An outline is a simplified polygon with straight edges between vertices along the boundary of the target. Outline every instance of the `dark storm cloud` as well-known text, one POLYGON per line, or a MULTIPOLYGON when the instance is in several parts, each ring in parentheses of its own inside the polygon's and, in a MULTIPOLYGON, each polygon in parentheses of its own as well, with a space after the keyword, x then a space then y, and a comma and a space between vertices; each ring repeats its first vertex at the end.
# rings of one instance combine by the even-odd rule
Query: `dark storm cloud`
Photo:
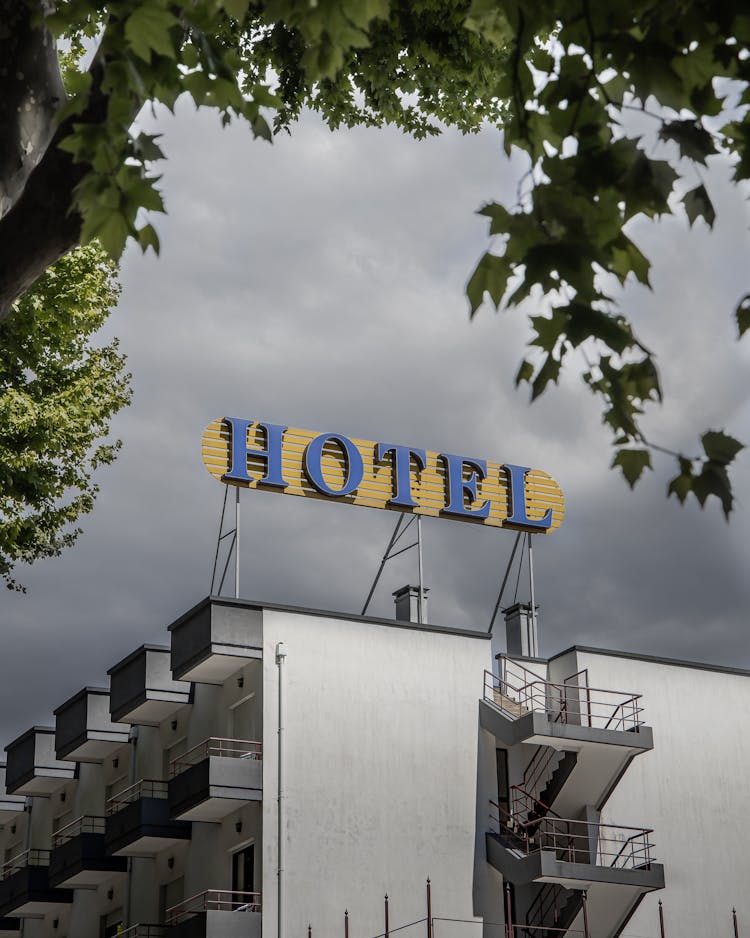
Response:
MULTIPOLYGON (((535 558, 544 652, 577 642, 750 666, 745 620, 750 595, 745 570, 750 474, 742 463, 736 476, 740 508, 729 527, 714 506, 704 514, 664 499, 665 461, 634 495, 607 469, 611 456, 597 407, 572 373, 531 408, 512 383, 528 335, 523 315, 485 311, 470 325, 462 285, 485 245, 485 223, 473 213, 487 199, 512 200, 521 164, 509 165, 493 132, 466 139, 454 134, 419 144, 387 130, 332 135, 312 119, 272 147, 252 142, 243 127, 221 132, 212 117, 183 108, 168 129, 165 186, 170 215, 159 224, 164 246, 160 260, 129 253, 123 270, 124 295, 109 329, 121 337, 134 375, 135 402, 114 424, 126 444, 117 465, 101 474, 102 494, 77 548, 20 574, 30 595, 5 597, 2 731, 7 739, 49 717, 51 710, 83 685, 103 682, 107 668, 143 641, 166 641, 165 625, 208 592, 222 490, 200 464, 199 439, 204 424, 224 413, 540 466, 559 479, 567 496, 568 518, 560 531, 538 541, 535 558)), ((729 310, 746 287, 747 212, 718 173, 714 193, 729 217, 714 235, 671 222, 636 232, 654 257, 653 292, 629 286, 622 301, 647 342, 659 350, 668 402, 646 424, 654 438, 676 448, 694 446, 694 426, 724 425, 750 441, 746 380, 748 350, 733 342, 729 310)), ((242 595, 252 598, 359 612, 395 520, 391 515, 306 500, 247 492, 243 497, 242 595)), ((507 533, 425 519, 425 561, 433 621, 485 629, 514 537, 507 533)), ((392 590, 416 576, 415 559, 407 554, 388 569, 371 610, 390 615, 392 590)), ((525 573, 518 596, 529 595, 525 573)))

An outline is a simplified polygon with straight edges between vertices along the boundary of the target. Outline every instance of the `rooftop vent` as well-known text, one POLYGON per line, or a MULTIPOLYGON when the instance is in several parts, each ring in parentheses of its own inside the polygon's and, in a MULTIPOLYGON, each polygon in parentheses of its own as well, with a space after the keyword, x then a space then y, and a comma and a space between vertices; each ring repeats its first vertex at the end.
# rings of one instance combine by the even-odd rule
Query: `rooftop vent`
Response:
MULTIPOLYGON (((396 610, 396 619, 400 621, 411 622, 419 622, 419 586, 406 585, 393 593, 396 610)), ((427 595, 429 588, 423 588, 423 624, 428 623, 427 606, 427 595)))
POLYGON ((507 654, 511 656, 535 658, 539 656, 537 623, 538 619, 538 606, 535 606, 535 616, 531 615, 531 604, 517 603, 504 609, 506 629, 507 654))

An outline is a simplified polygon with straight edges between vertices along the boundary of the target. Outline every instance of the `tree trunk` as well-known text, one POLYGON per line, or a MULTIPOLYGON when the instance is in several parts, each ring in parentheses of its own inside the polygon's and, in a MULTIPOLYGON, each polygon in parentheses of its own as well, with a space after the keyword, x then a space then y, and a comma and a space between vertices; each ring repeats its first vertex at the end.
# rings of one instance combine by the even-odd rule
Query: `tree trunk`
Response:
POLYGON ((71 133, 73 123, 99 122, 105 116, 106 98, 100 91, 101 65, 92 65, 92 87, 85 112, 65 120, 55 131, 54 116, 65 98, 54 39, 46 29, 33 27, 32 16, 41 11, 42 0, 0 0, 0 321, 8 315, 13 304, 49 266, 79 243, 82 218, 73 208, 73 189, 88 170, 88 165, 74 163, 71 155, 59 149, 57 144, 71 133))

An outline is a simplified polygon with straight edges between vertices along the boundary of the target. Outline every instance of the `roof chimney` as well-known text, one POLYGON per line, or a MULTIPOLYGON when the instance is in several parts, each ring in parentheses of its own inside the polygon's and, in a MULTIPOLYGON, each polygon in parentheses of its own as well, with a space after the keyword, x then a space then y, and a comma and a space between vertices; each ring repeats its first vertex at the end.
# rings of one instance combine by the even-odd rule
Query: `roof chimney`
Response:
MULTIPOLYGON (((396 609, 396 619, 400 621, 411 622, 419 622, 419 587, 415 586, 406 585, 393 593, 396 609)), ((423 624, 428 623, 427 608, 427 594, 430 588, 423 588, 423 624)))
POLYGON ((539 654, 537 625, 538 617, 538 605, 534 610, 535 614, 532 616, 530 604, 517 603, 504 609, 506 632, 507 654, 511 656, 537 658, 539 654))

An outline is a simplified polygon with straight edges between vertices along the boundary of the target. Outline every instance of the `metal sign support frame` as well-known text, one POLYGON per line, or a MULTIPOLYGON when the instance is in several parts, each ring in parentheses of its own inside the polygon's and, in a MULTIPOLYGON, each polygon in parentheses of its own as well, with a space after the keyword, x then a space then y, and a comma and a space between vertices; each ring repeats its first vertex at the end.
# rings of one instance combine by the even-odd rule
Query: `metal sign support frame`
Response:
POLYGON ((416 548, 418 553, 418 623, 423 624, 425 620, 424 601, 425 597, 422 540, 422 520, 421 515, 412 515, 401 531, 401 527, 406 515, 400 514, 387 547, 383 555, 376 575, 362 609, 361 615, 365 615, 386 563, 397 556, 409 550, 416 548), (417 526, 416 541, 392 553, 392 550, 416 519, 417 526))
POLYGON ((235 527, 223 533, 227 505, 229 486, 225 486, 225 490, 217 539, 210 589, 210 595, 221 595, 232 556, 234 556, 235 588, 235 598, 239 598, 240 578, 240 488, 236 486, 235 511, 235 527), (222 541, 231 536, 229 547, 216 594, 214 592, 219 557, 222 541))

